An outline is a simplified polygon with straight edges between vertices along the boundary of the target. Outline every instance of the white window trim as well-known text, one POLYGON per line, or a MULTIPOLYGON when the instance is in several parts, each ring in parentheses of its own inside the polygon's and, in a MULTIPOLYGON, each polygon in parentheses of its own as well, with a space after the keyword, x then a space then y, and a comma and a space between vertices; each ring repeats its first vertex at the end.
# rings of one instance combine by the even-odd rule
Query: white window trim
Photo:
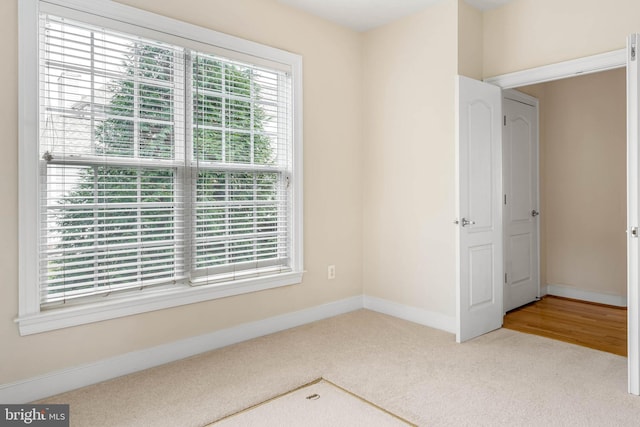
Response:
POLYGON ((19 310, 17 321, 21 335, 26 335, 204 301, 219 298, 301 283, 303 274, 302 110, 302 59, 299 55, 228 35, 106 0, 88 2, 84 0, 20 0, 19 5, 19 196, 19 310), (291 236, 292 272, 275 276, 252 277, 225 284, 204 285, 196 287, 175 287, 151 290, 141 295, 109 297, 105 301, 41 311, 38 282, 38 259, 39 223, 37 210, 39 193, 38 159, 38 146, 34 143, 38 138, 38 97, 39 93, 38 46, 38 30, 39 6, 41 2, 102 16, 141 28, 149 28, 166 34, 169 38, 176 36, 193 41, 195 46, 217 46, 240 57, 263 58, 285 64, 291 68, 293 80, 293 142, 291 236))

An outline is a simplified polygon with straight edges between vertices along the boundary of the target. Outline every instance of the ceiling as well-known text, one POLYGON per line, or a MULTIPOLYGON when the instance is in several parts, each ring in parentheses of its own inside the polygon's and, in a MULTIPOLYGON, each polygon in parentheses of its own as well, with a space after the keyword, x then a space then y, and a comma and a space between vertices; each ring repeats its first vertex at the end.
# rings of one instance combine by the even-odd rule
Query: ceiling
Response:
MULTIPOLYGON (((442 0, 277 0, 280 2, 305 11, 343 26, 359 31, 364 31, 374 28, 419 11, 442 0)), ((464 0, 469 4, 481 10, 492 9, 513 0, 464 0)))

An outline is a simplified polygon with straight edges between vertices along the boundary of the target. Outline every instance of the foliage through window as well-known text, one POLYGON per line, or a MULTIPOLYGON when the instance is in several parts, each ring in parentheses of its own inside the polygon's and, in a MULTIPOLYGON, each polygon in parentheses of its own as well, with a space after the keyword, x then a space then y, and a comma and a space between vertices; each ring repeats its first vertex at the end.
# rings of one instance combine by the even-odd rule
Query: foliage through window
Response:
POLYGON ((180 285, 227 284, 235 280, 292 272, 291 215, 292 127, 291 75, 286 71, 166 43, 43 13, 40 17, 40 99, 39 136, 40 176, 40 303, 44 308, 123 292, 180 285))

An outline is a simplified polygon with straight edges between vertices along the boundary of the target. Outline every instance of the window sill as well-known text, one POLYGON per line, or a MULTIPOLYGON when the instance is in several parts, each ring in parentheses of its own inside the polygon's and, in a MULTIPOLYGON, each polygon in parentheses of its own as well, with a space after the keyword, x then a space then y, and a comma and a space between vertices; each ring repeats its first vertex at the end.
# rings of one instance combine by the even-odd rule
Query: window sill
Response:
POLYGON ((163 309, 237 295, 301 283, 303 272, 293 272, 274 276, 247 279, 228 284, 215 284, 192 287, 183 286, 161 290, 153 290, 137 296, 107 298, 104 302, 57 308, 30 315, 19 317, 16 321, 19 325, 20 335, 24 336, 69 327, 106 320, 163 309))

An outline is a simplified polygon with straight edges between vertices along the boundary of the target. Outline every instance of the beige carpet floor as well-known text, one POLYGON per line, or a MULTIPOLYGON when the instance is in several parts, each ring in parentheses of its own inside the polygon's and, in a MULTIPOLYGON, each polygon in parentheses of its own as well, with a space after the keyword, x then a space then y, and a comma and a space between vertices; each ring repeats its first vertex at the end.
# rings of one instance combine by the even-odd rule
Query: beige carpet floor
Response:
POLYGON ((270 400, 213 423, 208 427, 295 427, 299 426, 312 427, 337 426, 360 427, 413 427, 414 425, 382 409, 323 379, 296 389, 270 400))
POLYGON ((422 426, 640 426, 640 398, 627 394, 626 358, 545 338, 502 329, 461 345, 455 343, 453 335, 366 310, 361 310, 231 346, 194 357, 46 399, 48 403, 70 403, 71 426, 202 426, 322 377, 407 420, 422 426))

